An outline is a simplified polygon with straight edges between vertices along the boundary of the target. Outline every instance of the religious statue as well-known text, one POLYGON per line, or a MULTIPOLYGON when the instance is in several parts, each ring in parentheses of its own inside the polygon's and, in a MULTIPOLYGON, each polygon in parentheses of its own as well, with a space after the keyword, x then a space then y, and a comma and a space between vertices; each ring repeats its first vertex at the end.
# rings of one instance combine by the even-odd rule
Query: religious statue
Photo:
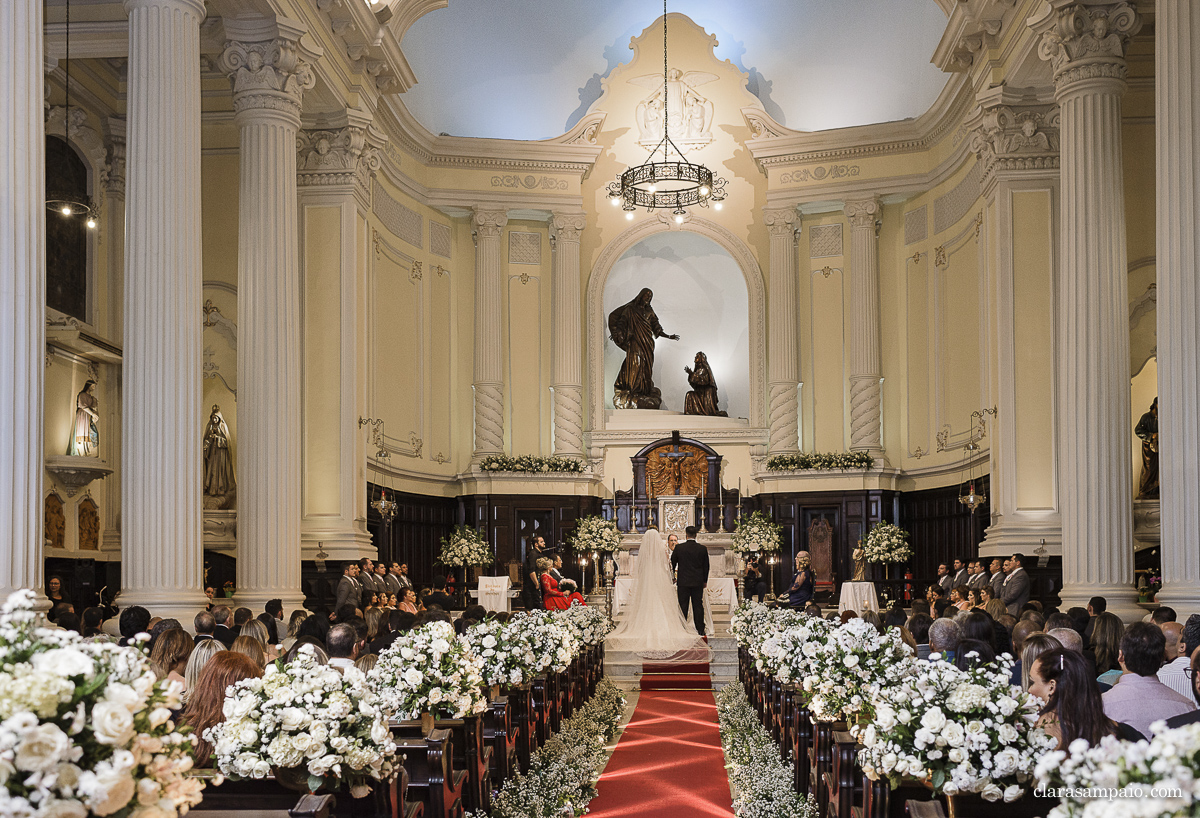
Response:
POLYGON ((665 84, 662 74, 647 74, 628 80, 633 84, 652 89, 653 93, 636 105, 635 117, 639 130, 639 142, 645 146, 653 145, 663 139, 662 120, 667 119, 669 137, 693 147, 704 145, 712 140, 711 127, 714 109, 712 102, 697 92, 697 87, 719 79, 715 74, 697 71, 684 72, 676 68, 668 70, 665 84))
POLYGON ((852 552, 853 569, 853 573, 851 581, 856 582, 866 581, 866 564, 865 553, 860 542, 852 552))
POLYGON ((203 439, 204 485, 205 507, 226 508, 235 493, 236 487, 229 430, 218 405, 214 404, 203 439))
POLYGON ((1135 428, 1135 435, 1142 440, 1142 458, 1143 464, 1138 499, 1155 499, 1159 497, 1158 430, 1157 396, 1148 411, 1141 416, 1135 428))
POLYGON ((99 419, 97 399, 94 395, 96 381, 88 379, 76 399, 76 410, 72 436, 68 447, 67 456, 98 456, 98 430, 96 424, 99 419))
POLYGON ((658 337, 678 340, 680 336, 665 333, 651 305, 653 294, 649 288, 644 288, 635 299, 609 313, 608 323, 612 341, 627 354, 614 385, 614 407, 619 408, 660 409, 661 404, 661 391, 653 386, 654 344, 658 337))
POLYGON ((685 394, 684 413, 690 415, 701 415, 727 417, 727 412, 718 409, 718 390, 705 353, 697 352, 694 359, 695 370, 685 366, 683 370, 687 373, 689 385, 693 388, 685 394))

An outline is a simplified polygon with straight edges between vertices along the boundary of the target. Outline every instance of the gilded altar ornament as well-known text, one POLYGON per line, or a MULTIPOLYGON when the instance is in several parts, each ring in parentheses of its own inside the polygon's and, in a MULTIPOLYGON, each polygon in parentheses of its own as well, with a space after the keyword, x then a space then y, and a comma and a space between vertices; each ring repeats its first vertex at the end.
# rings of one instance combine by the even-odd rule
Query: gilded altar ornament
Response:
POLYGON ((660 409, 661 405, 661 391, 653 385, 654 346, 657 338, 679 339, 678 335, 665 333, 651 305, 653 294, 649 288, 643 288, 635 299, 611 312, 608 321, 612 341, 627 354, 614 385, 614 408, 660 409))
POLYGON ((1138 499, 1157 499, 1160 493, 1159 476, 1158 427, 1158 409, 1156 396, 1147 412, 1142 415, 1135 428, 1135 434, 1142 442, 1142 472, 1139 487, 1138 499))
POLYGON ((718 390, 705 353, 697 352, 694 360, 695 370, 685 366, 683 370, 687 373, 689 385, 693 388, 685 395, 684 414, 728 417, 727 412, 718 409, 718 390))
POLYGON ((205 508, 228 509, 236 492, 233 457, 230 445, 230 432, 221 412, 219 405, 213 405, 203 440, 204 482, 203 492, 205 508))
POLYGON ((98 457, 98 431, 96 423, 99 419, 97 399, 94 394, 96 381, 88 379, 77 396, 75 419, 72 435, 66 455, 98 457))

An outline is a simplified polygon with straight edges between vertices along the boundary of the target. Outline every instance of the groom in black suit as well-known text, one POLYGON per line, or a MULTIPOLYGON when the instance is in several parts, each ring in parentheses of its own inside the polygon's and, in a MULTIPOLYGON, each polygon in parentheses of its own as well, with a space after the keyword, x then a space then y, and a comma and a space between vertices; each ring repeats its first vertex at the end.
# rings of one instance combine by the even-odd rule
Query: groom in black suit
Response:
POLYGON ((705 620, 703 604, 703 593, 706 586, 710 568, 707 549, 695 541, 697 530, 694 526, 688 526, 685 530, 686 540, 675 547, 671 557, 672 567, 676 574, 677 597, 685 618, 688 614, 690 602, 697 631, 701 637, 705 637, 705 620))

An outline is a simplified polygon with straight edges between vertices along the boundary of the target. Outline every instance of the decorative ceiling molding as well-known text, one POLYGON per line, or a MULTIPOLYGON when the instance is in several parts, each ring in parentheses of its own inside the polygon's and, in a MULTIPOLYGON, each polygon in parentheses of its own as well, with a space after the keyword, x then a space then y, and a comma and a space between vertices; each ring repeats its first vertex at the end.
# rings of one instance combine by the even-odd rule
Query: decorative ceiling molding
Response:
POLYGON ((384 95, 404 93, 417 83, 416 76, 401 50, 398 38, 386 24, 391 9, 377 13, 365 2, 347 2, 343 0, 316 0, 317 8, 323 13, 329 28, 355 72, 370 77, 379 93, 384 95))
POLYGON ((945 72, 968 72, 973 65, 976 56, 999 45, 1004 31, 1011 20, 1015 0, 960 0, 951 11, 949 22, 933 56, 932 62, 945 72), (1004 20, 1007 14, 1009 21, 1004 20))

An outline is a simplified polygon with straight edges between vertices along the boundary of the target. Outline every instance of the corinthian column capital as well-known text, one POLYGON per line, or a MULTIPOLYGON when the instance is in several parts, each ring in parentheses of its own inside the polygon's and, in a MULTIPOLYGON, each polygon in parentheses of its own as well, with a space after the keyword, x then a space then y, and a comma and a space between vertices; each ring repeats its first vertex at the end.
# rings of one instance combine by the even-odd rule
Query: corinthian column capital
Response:
POLYGON ((1126 2, 1106 4, 1089 4, 1067 0, 1051 0, 1048 7, 1041 15, 1031 19, 1030 25, 1039 36, 1038 55, 1051 63, 1056 88, 1061 91, 1079 81, 1112 79, 1123 82, 1127 71, 1125 52, 1129 41, 1140 29, 1143 21, 1133 6, 1126 2))
POLYGON ((499 238, 508 220, 506 211, 502 209, 494 209, 483 207, 476 207, 473 211, 472 222, 473 228, 478 238, 499 238))
POLYGON ((882 211, 879 199, 873 197, 867 199, 847 201, 844 204, 844 212, 852 228, 857 229, 873 228, 882 211))
POLYGON ((301 130, 297 136, 297 159, 298 183, 303 186, 356 185, 360 192, 366 193, 371 179, 382 165, 381 150, 388 138, 365 121, 352 123, 344 127, 301 130))
POLYGON ((985 181, 993 175, 1014 172, 1049 171, 1057 174, 1059 166, 1060 128, 1061 113, 1058 104, 1007 104, 994 100, 983 100, 965 123, 970 133, 969 147, 981 161, 985 181))
POLYGON ((764 222, 771 236, 790 235, 794 232, 797 220, 795 208, 765 209, 763 215, 764 222))
POLYGON ((586 226, 586 215, 581 213, 554 213, 550 225, 553 234, 557 241, 570 242, 578 242, 582 231, 586 226))
POLYGON ((232 39, 227 42, 218 62, 219 68, 229 76, 232 86, 235 113, 253 110, 277 111, 295 117, 298 123, 304 91, 315 87, 316 77, 309 61, 318 55, 300 45, 300 32, 286 31, 270 39, 232 39))

